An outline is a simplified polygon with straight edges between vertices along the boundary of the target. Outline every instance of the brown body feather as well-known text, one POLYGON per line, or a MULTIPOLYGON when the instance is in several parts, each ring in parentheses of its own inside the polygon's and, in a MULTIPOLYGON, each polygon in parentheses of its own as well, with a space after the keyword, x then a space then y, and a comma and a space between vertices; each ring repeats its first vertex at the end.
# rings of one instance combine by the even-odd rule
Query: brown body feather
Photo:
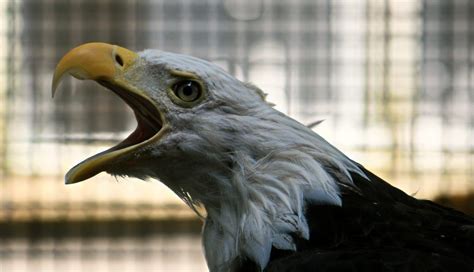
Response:
MULTIPOLYGON (((342 194, 342 206, 322 205, 311 205, 307 207, 306 213, 310 231, 310 240, 297 239, 297 252, 284 251, 273 249, 271 259, 265 271, 418 271, 474 271, 474 219, 462 213, 426 200, 418 200, 397 189, 370 172, 363 169, 370 181, 353 174, 354 184, 359 190, 345 189, 342 194)), ((243 262, 241 271, 248 271, 253 265, 249 262, 243 262)))

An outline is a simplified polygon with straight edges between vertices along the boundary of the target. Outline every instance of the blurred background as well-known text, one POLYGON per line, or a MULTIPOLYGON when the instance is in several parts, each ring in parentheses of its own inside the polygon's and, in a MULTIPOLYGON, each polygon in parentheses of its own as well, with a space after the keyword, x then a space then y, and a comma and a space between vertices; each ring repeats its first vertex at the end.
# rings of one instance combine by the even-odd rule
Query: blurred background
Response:
POLYGON ((296 0, 292 1, 248 0, 144 0, 0 0, 0 271, 7 271, 206 271, 200 240, 201 221, 158 181, 146 182, 129 179, 116 180, 103 173, 83 183, 65 186, 63 180, 64 173, 75 164, 123 139, 136 125, 132 112, 120 99, 92 82, 64 80, 55 99, 51 99, 51 79, 56 62, 70 49, 85 42, 104 41, 136 50, 152 48, 189 54, 216 62, 241 80, 253 82, 267 92, 278 109, 306 124, 325 119, 313 129, 350 156, 407 193, 440 202, 474 215, 474 1, 464 0, 296 0))

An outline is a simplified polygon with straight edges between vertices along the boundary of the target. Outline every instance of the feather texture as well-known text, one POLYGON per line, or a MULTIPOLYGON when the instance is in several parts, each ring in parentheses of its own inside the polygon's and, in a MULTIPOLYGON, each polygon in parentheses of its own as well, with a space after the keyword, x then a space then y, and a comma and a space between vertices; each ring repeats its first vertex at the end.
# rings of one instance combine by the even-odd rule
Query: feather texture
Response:
POLYGON ((402 267, 435 269, 452 265, 463 268, 472 264, 473 240, 462 228, 472 229, 473 221, 468 217, 428 202, 417 200, 392 187, 350 159, 309 128, 272 108, 272 104, 266 102, 263 91, 251 84, 239 81, 212 63, 193 57, 153 50, 147 50, 139 54, 141 58, 125 75, 125 79, 136 82, 135 87, 145 91, 157 104, 171 130, 157 144, 144 147, 135 157, 142 162, 134 169, 110 168, 111 174, 160 179, 197 212, 201 205, 206 210, 203 243, 207 262, 211 271, 246 271, 250 269, 276 271, 341 271, 347 269, 359 269, 366 272, 371 265, 384 270, 400 271, 402 267), (182 71, 191 73, 201 81, 206 89, 206 97, 202 103, 190 108, 178 107, 166 94, 169 84, 177 79, 168 71, 182 71), (426 265, 416 261, 419 257, 426 265), (436 262, 433 256, 440 257, 436 262))

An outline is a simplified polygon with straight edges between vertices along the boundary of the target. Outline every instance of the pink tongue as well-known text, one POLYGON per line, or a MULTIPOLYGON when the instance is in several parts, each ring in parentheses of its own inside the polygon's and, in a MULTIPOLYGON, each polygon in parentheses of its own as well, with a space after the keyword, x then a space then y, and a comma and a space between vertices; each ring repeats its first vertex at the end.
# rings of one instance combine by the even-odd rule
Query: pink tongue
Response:
POLYGON ((153 136, 155 131, 149 127, 149 124, 142 118, 138 116, 137 117, 137 126, 135 130, 124 140, 115 146, 110 149, 111 150, 117 150, 143 142, 147 140, 153 136))

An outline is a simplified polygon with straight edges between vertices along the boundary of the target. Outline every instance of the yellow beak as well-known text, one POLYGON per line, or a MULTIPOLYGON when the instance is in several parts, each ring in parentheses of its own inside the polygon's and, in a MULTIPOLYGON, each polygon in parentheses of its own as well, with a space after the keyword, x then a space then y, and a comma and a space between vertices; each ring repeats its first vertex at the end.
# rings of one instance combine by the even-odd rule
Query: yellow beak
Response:
MULTIPOLYGON (((106 81, 112 84, 120 85, 119 78, 125 69, 136 61, 138 57, 136 53, 121 47, 104 43, 89 43, 74 48, 63 57, 58 64, 55 71, 52 83, 52 95, 54 96, 56 89, 64 75, 69 74, 79 79, 102 80, 106 81)), ((75 183, 89 178, 103 171, 110 161, 112 161, 122 154, 126 153, 134 147, 130 146, 116 151, 111 150, 97 154, 72 168, 66 175, 66 184, 75 183)))
POLYGON ((113 81, 117 74, 125 69, 135 61, 138 55, 134 52, 120 46, 103 43, 88 43, 77 47, 68 52, 60 61, 57 66, 53 77, 52 88, 52 95, 54 96, 56 90, 61 80, 65 74, 69 74, 79 79, 104 80, 113 81))

